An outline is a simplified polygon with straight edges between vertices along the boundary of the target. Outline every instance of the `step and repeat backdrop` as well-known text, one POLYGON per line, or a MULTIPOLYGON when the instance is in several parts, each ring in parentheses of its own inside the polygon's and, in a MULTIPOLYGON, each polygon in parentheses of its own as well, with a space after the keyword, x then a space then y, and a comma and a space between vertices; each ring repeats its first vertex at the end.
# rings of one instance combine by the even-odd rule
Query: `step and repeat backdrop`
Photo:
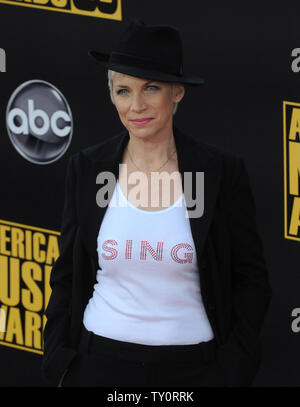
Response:
POLYGON ((51 292, 49 281, 52 265, 59 255, 59 241, 67 159, 71 154, 112 136, 123 128, 109 96, 106 70, 91 60, 87 53, 90 48, 109 53, 132 18, 140 18, 150 24, 171 24, 178 27, 182 35, 184 51, 184 68, 205 78, 206 84, 200 87, 186 87, 186 93, 174 118, 176 126, 197 138, 240 154, 245 158, 256 202, 258 227, 262 238, 274 296, 261 335, 263 358, 254 386, 300 386, 300 192, 299 188, 300 160, 300 33, 297 17, 300 11, 282 4, 277 8, 274 1, 271 8, 256 7, 250 2, 233 7, 225 2, 221 3, 128 0, 0 0, 0 134, 0 172, 1 176, 0 225, 0 386, 45 386, 40 371, 43 348, 42 332, 46 321, 44 314, 51 292))

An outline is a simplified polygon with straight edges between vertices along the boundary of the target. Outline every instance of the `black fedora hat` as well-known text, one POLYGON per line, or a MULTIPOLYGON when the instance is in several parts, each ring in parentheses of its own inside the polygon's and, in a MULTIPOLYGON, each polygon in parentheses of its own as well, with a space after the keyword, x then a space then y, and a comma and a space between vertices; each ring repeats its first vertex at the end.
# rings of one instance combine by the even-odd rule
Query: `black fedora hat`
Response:
POLYGON ((95 50, 89 50, 88 53, 93 59, 107 68, 118 72, 130 75, 158 81, 180 82, 189 85, 200 85, 204 84, 204 79, 194 75, 187 75, 183 73, 183 58, 182 43, 179 31, 176 27, 169 25, 146 25, 143 20, 133 19, 125 30, 117 47, 110 53, 105 53, 95 50))

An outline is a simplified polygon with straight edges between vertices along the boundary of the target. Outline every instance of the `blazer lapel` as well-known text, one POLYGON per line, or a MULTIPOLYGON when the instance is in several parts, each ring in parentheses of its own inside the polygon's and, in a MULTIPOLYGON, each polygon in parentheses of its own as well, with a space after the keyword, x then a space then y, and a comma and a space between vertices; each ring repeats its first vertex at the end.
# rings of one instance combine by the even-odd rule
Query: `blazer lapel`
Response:
POLYGON ((82 152, 88 160, 88 164, 81 169, 81 174, 82 184, 79 199, 80 203, 79 208, 79 221, 82 239, 87 251, 94 262, 96 269, 98 269, 97 238, 100 226, 108 205, 103 207, 98 206, 96 199, 97 193, 103 184, 96 184, 97 175, 103 172, 108 172, 113 173, 116 181, 119 174, 119 164, 122 160, 124 150, 129 140, 129 136, 126 129, 103 142, 82 151, 82 152))
MULTIPOLYGON (((113 173, 116 181, 119 175, 119 164, 122 160, 123 154, 129 140, 129 135, 127 129, 123 131, 110 139, 102 143, 82 151, 88 159, 89 165, 81 169, 82 186, 79 198, 81 202, 80 207, 80 228, 84 244, 94 263, 97 270, 98 268, 97 239, 100 226, 106 211, 108 205, 101 207, 97 205, 96 198, 96 194, 103 184, 96 184, 96 178, 98 174, 105 171, 113 173)), ((199 265, 203 249, 204 244, 214 212, 221 174, 221 160, 217 154, 205 144, 181 132, 177 127, 173 126, 173 132, 177 151, 179 172, 181 173, 183 190, 185 193, 184 178, 184 172, 190 172, 194 175, 192 176, 193 184, 193 191, 195 191, 196 185, 196 172, 204 172, 204 211, 202 217, 189 217, 191 231, 194 241, 198 263, 199 265)))
MULTIPOLYGON (((222 163, 219 155, 213 151, 211 147, 199 140, 196 140, 185 134, 174 126, 174 136, 177 150, 178 160, 178 167, 182 177, 182 184, 184 181, 184 172, 192 172, 192 186, 193 196, 195 196, 196 186, 196 172, 204 172, 204 210, 202 216, 198 217, 189 216, 191 231, 194 241, 198 263, 202 267, 202 254, 205 242, 214 213, 220 183, 222 163)), ((185 188, 183 183, 183 190, 185 188)))

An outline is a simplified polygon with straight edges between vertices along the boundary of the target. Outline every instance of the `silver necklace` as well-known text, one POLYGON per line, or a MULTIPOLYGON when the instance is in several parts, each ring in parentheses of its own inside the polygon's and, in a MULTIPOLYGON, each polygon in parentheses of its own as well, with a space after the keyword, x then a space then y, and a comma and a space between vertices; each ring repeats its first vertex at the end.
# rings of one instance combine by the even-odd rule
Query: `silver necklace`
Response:
MULTIPOLYGON (((146 174, 148 176, 150 175, 152 171, 145 171, 138 167, 134 162, 131 155, 128 146, 127 149, 131 160, 135 167, 146 174)), ((176 149, 175 149, 171 156, 168 159, 164 164, 157 169, 153 171, 157 171, 159 170, 167 164, 167 163, 174 154, 176 151, 176 149)))

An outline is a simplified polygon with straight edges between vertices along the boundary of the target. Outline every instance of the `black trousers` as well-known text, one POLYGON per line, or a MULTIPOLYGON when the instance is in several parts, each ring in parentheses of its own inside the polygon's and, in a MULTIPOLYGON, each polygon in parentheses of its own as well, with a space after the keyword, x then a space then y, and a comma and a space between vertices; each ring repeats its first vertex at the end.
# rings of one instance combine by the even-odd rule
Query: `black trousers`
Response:
POLYGON ((197 344, 185 345, 146 345, 120 341, 96 335, 83 327, 77 355, 70 365, 68 370, 62 380, 61 387, 71 386, 124 387, 130 386, 135 387, 150 387, 205 386, 225 386, 224 378, 216 360, 216 343, 215 339, 197 344))

